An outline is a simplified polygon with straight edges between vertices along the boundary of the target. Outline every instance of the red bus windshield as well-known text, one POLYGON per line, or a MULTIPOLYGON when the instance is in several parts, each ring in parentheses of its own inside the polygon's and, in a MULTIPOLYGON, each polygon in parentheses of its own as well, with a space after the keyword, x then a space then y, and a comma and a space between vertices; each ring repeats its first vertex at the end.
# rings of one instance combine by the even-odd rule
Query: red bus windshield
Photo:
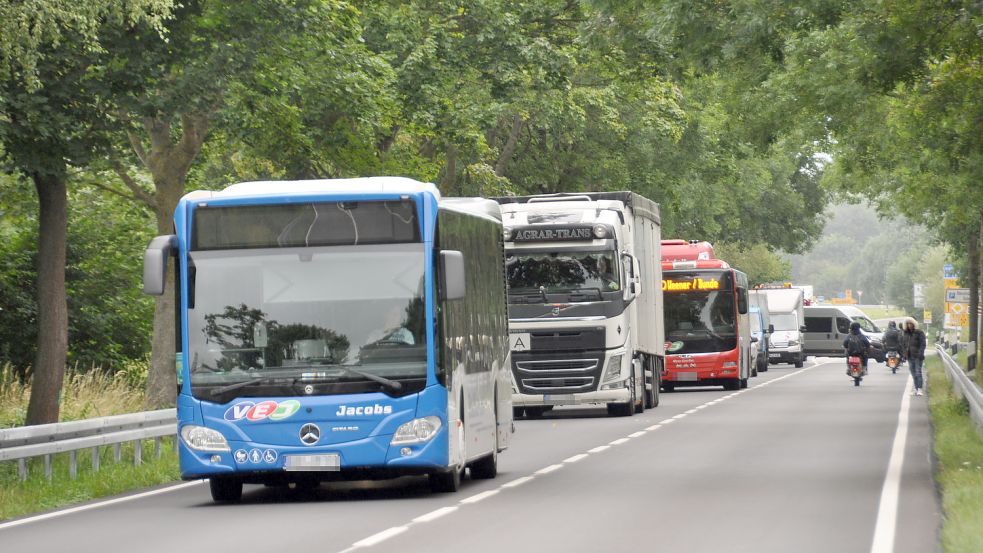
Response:
POLYGON ((669 343, 667 354, 687 354, 729 351, 737 348, 737 319, 733 278, 730 272, 665 272, 663 283, 666 339, 669 343))

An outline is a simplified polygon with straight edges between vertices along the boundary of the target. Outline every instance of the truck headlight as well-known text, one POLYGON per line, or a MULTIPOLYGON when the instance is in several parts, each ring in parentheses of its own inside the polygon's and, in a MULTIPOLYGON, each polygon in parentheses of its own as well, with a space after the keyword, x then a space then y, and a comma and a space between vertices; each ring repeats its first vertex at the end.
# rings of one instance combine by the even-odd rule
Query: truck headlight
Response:
POLYGON ((434 437, 441 427, 441 421, 439 417, 434 416, 425 417, 414 419, 400 426, 396 431, 391 441, 391 445, 401 445, 421 443, 428 441, 434 437))
POLYGON ((191 425, 184 425, 181 430, 181 438, 189 448, 200 451, 220 451, 224 452, 231 451, 228 443, 222 434, 215 430, 201 426, 191 425))
POLYGON ((608 229, 604 225, 598 224, 593 227, 593 234, 595 238, 601 239, 606 238, 608 233, 608 229))
POLYGON ((610 358, 603 377, 602 378, 602 382, 606 382, 617 379, 620 375, 623 355, 615 355, 610 358))
POLYGON ((789 340, 788 343, 789 346, 795 346, 799 344, 799 341, 797 340, 789 340))

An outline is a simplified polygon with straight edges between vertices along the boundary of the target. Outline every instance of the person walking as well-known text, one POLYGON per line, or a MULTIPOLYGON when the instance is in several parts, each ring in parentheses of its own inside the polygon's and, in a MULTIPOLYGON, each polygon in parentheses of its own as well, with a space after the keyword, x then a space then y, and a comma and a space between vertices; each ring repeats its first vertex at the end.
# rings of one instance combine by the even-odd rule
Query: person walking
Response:
POLYGON ((911 394, 920 396, 923 395, 923 376, 922 371, 925 354, 926 344, 926 335, 919 327, 914 318, 909 317, 905 319, 904 326, 902 356, 908 360, 910 372, 914 381, 914 390, 911 394))

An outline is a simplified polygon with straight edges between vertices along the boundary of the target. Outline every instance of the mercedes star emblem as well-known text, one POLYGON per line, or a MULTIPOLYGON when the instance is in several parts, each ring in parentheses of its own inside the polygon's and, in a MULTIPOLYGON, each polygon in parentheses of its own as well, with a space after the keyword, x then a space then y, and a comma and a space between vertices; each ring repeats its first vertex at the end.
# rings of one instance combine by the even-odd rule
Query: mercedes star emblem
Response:
POLYGON ((314 445, 320 440, 320 428, 315 424, 309 423, 304 425, 303 425, 300 431, 300 441, 306 445, 314 445))

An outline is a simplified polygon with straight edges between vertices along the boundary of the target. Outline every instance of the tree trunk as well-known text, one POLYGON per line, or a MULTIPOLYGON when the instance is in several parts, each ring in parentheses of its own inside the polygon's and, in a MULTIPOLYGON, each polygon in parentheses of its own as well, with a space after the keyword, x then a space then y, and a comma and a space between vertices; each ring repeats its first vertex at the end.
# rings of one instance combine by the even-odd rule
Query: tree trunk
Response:
POLYGON ((495 165, 494 170, 497 177, 502 177, 516 149, 519 137, 526 122, 520 115, 514 115, 511 129, 505 145, 495 165))
MULTIPOLYGON (((143 119, 143 126, 150 140, 150 150, 145 152, 141 143, 135 136, 131 136, 131 143, 140 159, 150 171, 155 185, 155 207, 159 234, 170 234, 174 232, 173 225, 174 211, 180 199, 184 194, 187 174, 205 139, 209 126, 208 116, 201 114, 180 114, 181 132, 179 141, 173 141, 169 120, 164 117, 143 119)), ((175 326, 177 307, 174 301, 174 288, 173 269, 167 275, 164 294, 156 299, 150 368, 146 387, 145 406, 150 409, 170 407, 176 403, 176 355, 177 348, 175 326)))
POLYGON ((448 144, 446 151, 445 173, 441 185, 441 189, 442 193, 449 196, 457 194, 455 189, 456 183, 457 157, 457 147, 453 144, 448 144))
POLYGON ((63 385, 68 345, 68 319, 65 280, 67 229, 67 191, 66 178, 63 172, 59 175, 32 174, 40 204, 38 266, 38 348, 34 367, 31 392, 26 419, 26 425, 44 424, 58 422, 61 394, 63 385))

